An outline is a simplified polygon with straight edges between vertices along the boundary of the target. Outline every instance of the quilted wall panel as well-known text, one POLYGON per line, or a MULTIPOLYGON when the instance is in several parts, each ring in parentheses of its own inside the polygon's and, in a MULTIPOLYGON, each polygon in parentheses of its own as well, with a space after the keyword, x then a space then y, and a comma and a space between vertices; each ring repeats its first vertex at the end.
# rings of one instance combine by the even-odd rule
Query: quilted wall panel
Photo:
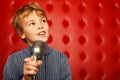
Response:
POLYGON ((120 80, 120 0, 5 0, 0 2, 0 16, 1 14, 0 19, 1 24, 0 29, 1 44, 0 51, 0 80, 2 80, 3 76, 3 71, 4 65, 9 55, 13 52, 21 49, 27 46, 26 45, 26 44, 22 42, 22 41, 17 35, 14 30, 12 25, 11 24, 12 17, 15 10, 16 10, 23 5, 28 2, 34 1, 38 1, 40 4, 44 9, 47 15, 50 28, 50 37, 48 42, 50 46, 56 49, 64 52, 67 56, 69 60, 72 72, 72 74, 73 80, 120 80))

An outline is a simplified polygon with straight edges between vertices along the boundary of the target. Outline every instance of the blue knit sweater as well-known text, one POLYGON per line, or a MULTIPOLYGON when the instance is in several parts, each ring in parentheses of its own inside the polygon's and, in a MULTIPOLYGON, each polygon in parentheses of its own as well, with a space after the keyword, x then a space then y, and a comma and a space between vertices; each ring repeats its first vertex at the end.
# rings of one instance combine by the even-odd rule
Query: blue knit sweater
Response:
MULTIPOLYGON (((40 66, 39 70, 36 76, 36 80, 72 80, 71 75, 70 67, 66 56, 62 53, 51 48, 47 45, 45 49, 45 51, 44 55, 42 59, 43 63, 42 66, 40 66)), ((16 52, 9 56, 7 61, 5 65, 3 74, 4 80, 22 80, 23 72, 24 59, 30 56, 30 51, 31 47, 29 45, 28 47, 22 50, 16 52)))

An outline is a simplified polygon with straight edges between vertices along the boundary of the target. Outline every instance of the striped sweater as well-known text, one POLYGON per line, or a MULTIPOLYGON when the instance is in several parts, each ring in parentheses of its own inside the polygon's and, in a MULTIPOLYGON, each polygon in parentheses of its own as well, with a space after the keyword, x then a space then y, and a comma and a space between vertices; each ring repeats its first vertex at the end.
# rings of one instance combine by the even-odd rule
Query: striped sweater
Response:
MULTIPOLYGON (((36 80, 72 80, 71 76, 71 72, 69 64, 66 56, 62 53, 51 48, 47 45, 45 49, 45 51, 44 55, 42 59, 43 63, 42 66, 40 66, 39 70, 36 76, 36 80)), ((3 74, 4 80, 22 80, 23 72, 24 59, 30 56, 30 51, 31 47, 29 46, 26 48, 16 52, 9 56, 7 61, 4 67, 4 71, 3 74)))

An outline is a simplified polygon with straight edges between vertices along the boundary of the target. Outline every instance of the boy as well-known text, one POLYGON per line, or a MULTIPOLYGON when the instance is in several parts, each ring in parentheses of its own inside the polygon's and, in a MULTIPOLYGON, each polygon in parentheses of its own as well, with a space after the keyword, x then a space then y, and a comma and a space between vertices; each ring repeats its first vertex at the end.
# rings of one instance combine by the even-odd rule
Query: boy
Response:
POLYGON ((52 49, 47 45, 47 41, 49 37, 49 27, 48 25, 46 16, 44 10, 39 6, 37 2, 35 2, 27 4, 17 11, 13 19, 13 24, 17 33, 21 37, 24 42, 28 44, 28 47, 19 51, 15 52, 14 54, 10 55, 5 65, 4 70, 4 76, 3 74, 4 80, 33 80, 33 76, 36 76, 36 80, 72 80, 71 78, 71 74, 70 67, 68 63, 67 57, 62 53, 58 51, 52 49), (37 62, 34 62, 32 58, 28 56, 30 56, 30 51, 31 47, 36 40, 41 40, 46 43, 45 51, 43 56, 42 60, 38 60, 37 62))

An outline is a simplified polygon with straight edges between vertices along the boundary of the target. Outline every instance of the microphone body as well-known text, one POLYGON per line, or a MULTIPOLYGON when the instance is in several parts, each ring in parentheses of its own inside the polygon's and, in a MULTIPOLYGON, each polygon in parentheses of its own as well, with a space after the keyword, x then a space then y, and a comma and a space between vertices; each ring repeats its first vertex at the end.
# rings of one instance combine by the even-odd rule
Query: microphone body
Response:
MULTIPOLYGON (((34 62, 37 62, 37 60, 41 60, 44 53, 45 47, 45 43, 43 41, 39 40, 38 40, 34 42, 31 49, 30 56, 31 57, 33 58, 34 62)), ((36 77, 34 74, 33 79, 34 80, 35 80, 35 76, 36 77)))

